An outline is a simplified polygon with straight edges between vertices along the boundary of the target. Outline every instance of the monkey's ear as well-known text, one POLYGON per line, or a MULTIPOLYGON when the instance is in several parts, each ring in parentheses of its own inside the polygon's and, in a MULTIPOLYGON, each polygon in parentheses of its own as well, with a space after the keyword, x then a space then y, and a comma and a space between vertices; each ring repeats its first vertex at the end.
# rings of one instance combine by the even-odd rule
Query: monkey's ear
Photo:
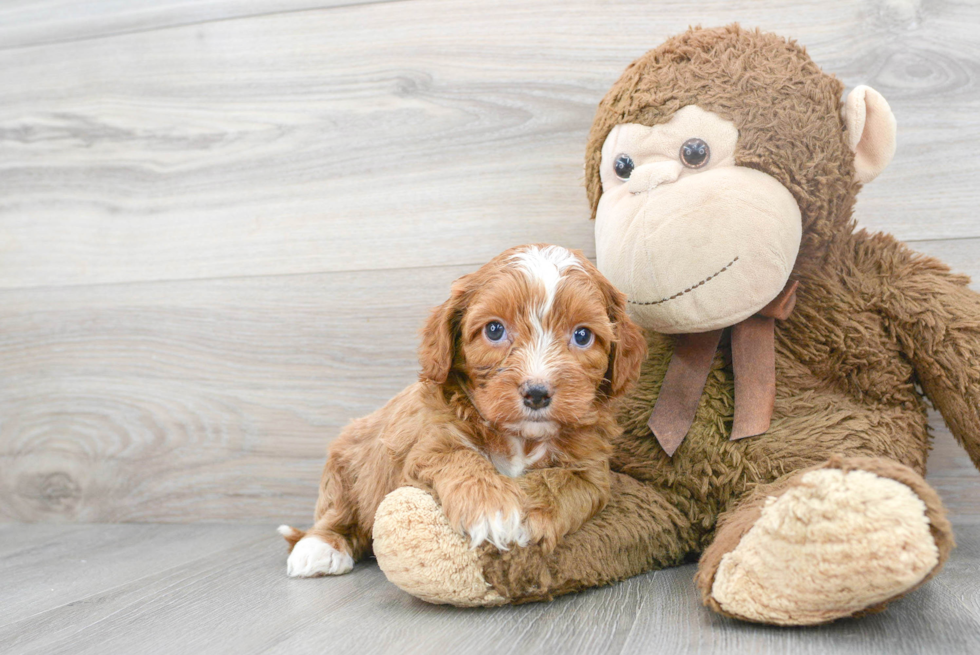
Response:
POLYGON ((847 96, 843 110, 847 133, 848 145, 855 155, 854 162, 857 180, 862 183, 870 182, 886 167, 893 157, 896 146, 896 121, 888 103, 882 95, 870 87, 862 85, 853 89, 847 96))
POLYGON ((466 275, 454 282, 450 297, 441 305, 433 309, 428 320, 421 331, 421 343, 419 349, 419 361, 421 365, 420 379, 442 384, 446 382, 454 360, 459 323, 466 298, 470 289, 469 279, 471 275, 466 275))

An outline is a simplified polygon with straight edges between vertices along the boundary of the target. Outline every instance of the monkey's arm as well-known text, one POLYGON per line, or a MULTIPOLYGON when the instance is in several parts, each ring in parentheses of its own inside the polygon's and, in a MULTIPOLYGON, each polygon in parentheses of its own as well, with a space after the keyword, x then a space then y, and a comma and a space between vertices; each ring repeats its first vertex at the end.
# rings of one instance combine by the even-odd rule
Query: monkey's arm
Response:
POLYGON ((607 504, 610 494, 610 474, 608 461, 597 460, 582 463, 575 468, 547 468, 529 471, 517 480, 525 495, 525 509, 528 527, 533 541, 541 543, 545 553, 553 551, 559 540, 567 534, 576 531, 607 504))
POLYGON ((947 266, 934 259, 918 255, 906 250, 903 258, 884 282, 882 295, 886 313, 891 321, 904 351, 912 363, 922 388, 943 417, 957 441, 963 446, 976 466, 980 469, 980 295, 968 287, 969 279, 965 276, 951 274, 947 266))

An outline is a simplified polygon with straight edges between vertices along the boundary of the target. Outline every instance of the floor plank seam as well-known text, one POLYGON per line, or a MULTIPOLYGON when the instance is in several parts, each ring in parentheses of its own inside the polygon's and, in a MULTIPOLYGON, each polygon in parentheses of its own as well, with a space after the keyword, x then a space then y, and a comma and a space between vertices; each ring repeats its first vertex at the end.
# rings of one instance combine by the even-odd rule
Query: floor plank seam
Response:
MULTIPOLYGON (((278 273, 265 273, 253 275, 218 275, 210 276, 162 278, 68 284, 46 284, 7 286, 0 285, 0 293, 26 291, 46 291, 66 289, 90 289, 121 287, 142 285, 223 282, 264 279, 275 280, 308 276, 353 275, 406 271, 440 270, 454 268, 476 269, 486 263, 485 261, 467 261, 459 262, 387 267, 339 269, 323 269, 278 273)), ((953 243, 976 241, 980 242, 980 235, 975 236, 961 236, 930 239, 919 238, 902 241, 914 250, 916 244, 953 243)), ((596 263, 596 256, 586 256, 592 263, 596 263)), ((390 0, 394 2, 407 2, 415 0, 390 0)), ((876 233, 888 234, 880 230, 870 230, 876 233)))
MULTIPOLYGON (((51 284, 12 286, 0 286, 0 294, 7 291, 13 292, 22 291, 43 291, 65 289, 92 289, 102 287, 115 287, 141 285, 194 283, 199 282, 215 282, 264 279, 270 280, 308 276, 351 275, 405 271, 436 270, 455 268, 475 269, 487 262, 484 261, 404 266, 392 267, 305 271, 297 272, 251 275, 211 276, 180 278, 167 278, 71 284, 51 284)), ((595 257, 589 257, 590 261, 595 262, 595 257)))
MULTIPOLYGON (((965 235, 964 236, 927 238, 917 238, 904 241, 907 245, 913 245, 919 243, 959 242, 976 241, 980 241, 980 235, 975 236, 965 235)), ((880 233, 887 234, 889 233, 879 230, 876 231, 880 233)))
MULTIPOLYGON (((617 655, 624 655, 630 641, 637 629, 639 623, 639 619, 646 603, 646 595, 639 593, 639 600, 629 629, 622 643, 617 655)), ((634 584, 634 577, 624 581, 619 584, 634 584)), ((655 574, 657 572, 649 572, 643 575, 655 574)))
POLYGON ((78 43, 141 34, 145 34, 173 29, 178 29, 203 25, 240 20, 256 19, 273 16, 359 7, 367 7, 375 5, 384 5, 418 1, 416 0, 375 0, 364 2, 349 2, 342 4, 299 8, 295 9, 247 14, 164 25, 142 29, 125 30, 62 40, 48 41, 9 47, 0 47, 0 52, 15 52, 19 50, 25 50, 78 43))

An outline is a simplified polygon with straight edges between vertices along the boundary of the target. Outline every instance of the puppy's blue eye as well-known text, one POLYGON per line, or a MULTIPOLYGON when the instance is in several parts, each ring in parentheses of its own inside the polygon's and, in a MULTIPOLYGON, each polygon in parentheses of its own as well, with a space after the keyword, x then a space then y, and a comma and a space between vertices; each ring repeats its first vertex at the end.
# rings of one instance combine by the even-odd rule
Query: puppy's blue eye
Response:
POLYGON ((484 327, 484 332, 488 340, 495 342, 500 341, 506 333, 505 328, 501 322, 497 321, 491 321, 484 327))
POLYGON ((618 178, 625 181, 625 180, 629 179, 634 169, 634 163, 630 156, 624 153, 617 156, 614 162, 614 171, 618 178))
POLYGON ((591 330, 585 327, 577 327, 573 333, 573 340, 575 344, 583 348, 591 345, 593 341, 593 334, 591 330))

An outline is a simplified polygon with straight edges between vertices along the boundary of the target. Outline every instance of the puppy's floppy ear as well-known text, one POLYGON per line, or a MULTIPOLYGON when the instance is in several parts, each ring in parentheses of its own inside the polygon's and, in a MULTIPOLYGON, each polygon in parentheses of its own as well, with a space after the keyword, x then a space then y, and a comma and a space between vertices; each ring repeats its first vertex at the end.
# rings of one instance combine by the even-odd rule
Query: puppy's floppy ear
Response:
POLYGON ((421 343, 419 349, 419 359, 421 366, 420 379, 440 384, 445 383, 451 370, 455 356, 459 325, 464 307, 472 290, 472 274, 460 278, 453 283, 450 298, 432 310, 429 318, 421 331, 421 343))
POLYGON ((646 358, 647 346, 643 331, 626 313, 626 296, 615 288, 603 276, 602 281, 604 294, 606 295, 608 316, 614 325, 616 339, 612 346, 610 354, 611 361, 606 376, 610 383, 610 395, 614 397, 622 394, 629 389, 639 376, 641 367, 646 358))

